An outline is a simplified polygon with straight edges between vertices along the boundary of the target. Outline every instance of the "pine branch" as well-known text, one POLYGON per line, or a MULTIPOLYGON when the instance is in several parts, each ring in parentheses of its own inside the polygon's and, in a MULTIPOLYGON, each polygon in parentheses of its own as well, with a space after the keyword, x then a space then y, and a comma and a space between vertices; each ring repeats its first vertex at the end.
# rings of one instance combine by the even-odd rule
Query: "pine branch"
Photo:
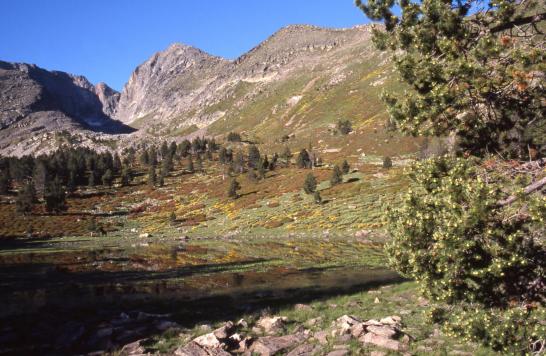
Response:
MULTIPOLYGON (((542 188, 542 187, 546 186, 546 177, 543 178, 530 185, 524 188, 523 194, 528 195, 542 188)), ((517 200, 517 196, 516 195, 512 195, 507 198, 498 202, 497 204, 499 207, 503 207, 511 204, 517 200)))
POLYGON ((539 14, 533 15, 531 16, 521 17, 509 22, 503 23, 492 28, 491 27, 491 32, 494 33, 503 31, 514 27, 532 23, 540 22, 541 21, 546 20, 546 13, 541 13, 539 14))

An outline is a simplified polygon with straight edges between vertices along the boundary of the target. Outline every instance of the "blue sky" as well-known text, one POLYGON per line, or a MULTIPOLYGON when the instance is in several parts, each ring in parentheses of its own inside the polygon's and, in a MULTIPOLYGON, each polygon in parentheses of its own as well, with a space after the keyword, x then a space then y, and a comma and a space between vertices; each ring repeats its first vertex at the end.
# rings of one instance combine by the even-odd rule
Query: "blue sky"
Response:
POLYGON ((348 27, 369 22, 355 6, 351 0, 161 0, 7 0, 0 5, 0 60, 33 63, 50 70, 61 70, 86 76, 93 83, 103 81, 118 90, 122 89, 134 68, 156 52, 164 49, 174 42, 180 42, 200 48, 212 54, 232 59, 247 51, 265 39, 281 27, 290 24, 309 24, 331 27, 348 27))

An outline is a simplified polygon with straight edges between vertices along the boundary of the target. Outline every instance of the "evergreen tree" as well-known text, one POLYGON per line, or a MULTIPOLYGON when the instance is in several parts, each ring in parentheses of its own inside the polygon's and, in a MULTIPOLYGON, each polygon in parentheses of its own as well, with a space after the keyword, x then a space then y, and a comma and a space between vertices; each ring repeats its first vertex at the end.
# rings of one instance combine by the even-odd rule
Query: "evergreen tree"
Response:
POLYGON ((114 156, 113 163, 113 168, 112 170, 113 174, 120 174, 121 172, 122 166, 122 162, 120 158, 119 154, 116 153, 114 156))
POLYGON ((36 192, 37 197, 42 198, 44 197, 45 189, 49 181, 49 174, 46 159, 45 157, 41 157, 37 159, 36 158, 36 162, 34 166, 33 174, 33 178, 32 178, 36 192))
POLYGON ((247 173, 247 176, 250 181, 255 182, 258 180, 258 175, 257 177, 256 173, 254 169, 249 169, 247 173))
POLYGON ((322 198, 319 192, 320 191, 315 191, 313 195, 313 198, 316 204, 321 204, 322 202, 322 198))
POLYGON ((306 177, 305 181, 304 182, 303 188, 306 194, 311 194, 315 192, 317 186, 317 182, 315 176, 311 173, 309 173, 306 177))
POLYGON ((285 166, 288 166, 290 164, 290 160, 292 157, 293 156, 288 146, 286 146, 282 154, 281 153, 281 158, 284 160, 285 164, 285 166))
POLYGON ((228 193, 228 197, 235 199, 236 199, 239 197, 238 190, 240 190, 242 188, 236 179, 232 179, 229 186, 228 193))
POLYGON ((178 145, 178 150, 180 157, 187 157, 190 151, 191 147, 191 143, 187 139, 183 141, 178 145))
POLYGON ((257 168, 260 160, 261 156, 259 149, 254 145, 250 145, 248 149, 248 166, 251 168, 257 168))
POLYGON ((194 173, 195 170, 193 160, 191 156, 189 156, 188 159, 186 170, 191 173, 194 173))
POLYGON ((383 168, 388 169, 392 167, 392 161, 390 157, 389 156, 385 156, 387 157, 384 157, 383 162, 383 168))
POLYGON ((269 164, 264 161, 260 161, 258 165, 257 174, 257 175, 259 179, 265 179, 266 175, 266 173, 269 164))
POLYGON ((171 159, 175 157, 177 150, 177 145, 174 141, 170 143, 169 147, 169 151, 168 155, 171 156, 171 159))
POLYGON ((102 180, 103 185, 110 187, 112 186, 114 178, 112 171, 113 170, 107 169, 101 178, 102 180))
POLYGON ((423 2, 410 2, 403 0, 362 2, 357 0, 357 4, 371 19, 384 21, 386 27, 373 29, 374 42, 380 50, 390 50, 394 57, 394 62, 402 80, 411 88, 398 94, 386 93, 383 98, 388 107, 391 123, 405 133, 416 135, 448 136, 454 134, 458 137, 461 150, 478 155, 494 152, 523 157, 527 156, 527 145, 535 145, 545 138, 533 138, 533 133, 546 125, 546 107, 544 103, 544 86, 534 79, 537 70, 542 71, 545 57, 543 24, 545 19, 544 6, 538 6, 539 1, 485 1, 481 0, 453 1, 434 0, 423 2), (393 9, 399 6, 402 11, 401 16, 394 15, 393 9))
POLYGON ((47 186, 45 191, 44 198, 46 205, 46 211, 49 212, 59 213, 59 212, 67 210, 66 200, 66 196, 65 191, 60 180, 57 176, 53 181, 49 182, 47 186))
POLYGON ((149 154, 148 152, 149 158, 149 165, 150 165, 155 168, 156 167, 158 163, 157 156, 157 152, 154 146, 152 146, 149 150, 149 154))
POLYGON ((159 176, 158 182, 158 186, 161 187, 163 187, 165 183, 165 181, 163 173, 162 172, 159 176))
POLYGON ((2 169, 0 172, 0 194, 7 194, 9 190, 10 185, 10 181, 7 169, 2 169))
POLYGON ((121 177, 121 185, 124 186, 129 186, 131 181, 132 181, 133 177, 132 178, 133 173, 130 167, 131 166, 125 165, 122 170, 121 177))
POLYGON ((234 161, 234 171, 238 173, 243 173, 244 171, 244 158, 243 153, 239 151, 236 155, 234 161))
POLYGON ((16 211, 25 215, 26 215, 32 212, 32 208, 34 203, 36 203, 36 192, 32 181, 29 180, 25 183, 20 190, 17 195, 16 202, 16 211))
POLYGON ((197 154, 196 161, 196 169, 198 172, 202 172, 203 170, 203 162, 202 158, 200 154, 197 154))
POLYGON ((331 185, 334 186, 339 184, 343 182, 343 178, 342 173, 338 165, 335 165, 330 180, 331 185))
POLYGON ((149 154, 147 150, 145 149, 144 149, 140 156, 140 163, 143 165, 148 165, 150 162, 149 154))
POLYGON ((156 171, 154 166, 150 166, 148 172, 148 186, 151 187, 155 187, 155 186, 157 182, 157 178, 156 171))
POLYGON ((227 141, 232 142, 241 142, 242 139, 241 138, 240 134, 234 132, 230 132, 227 136, 227 141))
POLYGON ((350 166, 347 160, 344 160, 342 164, 342 165, 341 169, 343 174, 348 174, 350 171, 350 166))
POLYGON ((311 162, 309 154, 306 149, 302 149, 298 155, 296 163, 298 168, 311 168, 311 162))
POLYGON ((352 130, 352 123, 348 120, 339 120, 337 123, 337 128, 341 134, 345 135, 349 134, 352 130))
POLYGON ((175 224, 177 219, 175 212, 171 212, 169 216, 169 221, 171 225, 175 224))
POLYGON ((164 160, 169 154, 169 147, 167 143, 168 142, 163 141, 160 149, 161 159, 164 160))
POLYGON ((221 147, 218 154, 219 162, 223 164, 227 163, 227 152, 226 148, 222 147, 221 147))

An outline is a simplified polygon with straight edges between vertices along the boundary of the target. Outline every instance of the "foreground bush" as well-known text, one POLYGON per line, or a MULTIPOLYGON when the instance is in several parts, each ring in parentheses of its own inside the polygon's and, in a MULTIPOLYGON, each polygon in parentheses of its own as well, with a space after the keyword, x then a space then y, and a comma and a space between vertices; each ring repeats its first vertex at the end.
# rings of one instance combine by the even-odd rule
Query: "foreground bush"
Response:
POLYGON ((391 266, 405 276, 417 280, 424 295, 433 301, 445 306, 445 313, 438 312, 437 321, 445 321, 447 331, 475 341, 480 340, 496 349, 510 348, 513 353, 525 348, 529 351, 534 343, 543 341, 546 333, 538 315, 544 315, 543 301, 546 296, 546 250, 544 246, 544 223, 546 204, 542 197, 523 197, 512 206, 504 206, 498 202, 507 195, 502 189, 507 184, 500 174, 496 177, 490 175, 472 160, 451 158, 440 158, 416 163, 409 174, 414 183, 414 189, 409 191, 400 208, 390 211, 388 228, 393 240, 386 246, 391 266), (494 325, 495 316, 502 322, 494 325))

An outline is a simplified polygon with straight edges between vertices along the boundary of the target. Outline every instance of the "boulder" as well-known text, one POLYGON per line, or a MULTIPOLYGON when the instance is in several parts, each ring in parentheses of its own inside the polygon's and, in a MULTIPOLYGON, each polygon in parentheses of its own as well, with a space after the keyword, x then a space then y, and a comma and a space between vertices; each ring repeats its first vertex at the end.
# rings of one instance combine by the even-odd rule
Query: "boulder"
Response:
POLYGON ((302 344, 291 351, 285 356, 311 356, 319 352, 320 347, 316 345, 308 344, 302 344))
POLYGON ((277 316, 269 317, 266 316, 261 318, 256 322, 257 326, 262 328, 266 334, 273 334, 278 332, 282 330, 287 320, 287 318, 285 317, 281 317, 277 316))
POLYGON ((396 351, 404 351, 407 347, 406 345, 396 340, 391 339, 387 337, 369 332, 360 337, 358 340, 365 344, 370 344, 391 350, 396 351))
POLYGON ((285 351, 292 348, 306 340, 306 336, 302 334, 293 334, 295 335, 278 336, 280 337, 271 336, 258 338, 252 345, 250 348, 250 352, 258 354, 262 356, 271 356, 279 352, 285 351))
POLYGON ((345 315, 344 315, 336 319, 332 324, 333 328, 332 332, 332 336, 347 334, 351 332, 352 327, 356 325, 361 323, 361 320, 353 316, 345 315))
POLYGON ((145 349, 142 345, 142 343, 147 339, 141 339, 143 340, 138 340, 127 345, 123 346, 120 352, 120 355, 125 356, 141 355, 145 353, 145 349))
POLYGON ((143 233, 139 235, 139 238, 147 238, 151 237, 151 234, 147 233, 143 233))
POLYGON ((229 321, 223 326, 213 331, 214 336, 218 339, 221 340, 229 338, 234 332, 235 327, 233 323, 229 321))
POLYGON ((349 354, 349 350, 345 349, 337 349, 339 350, 335 350, 328 353, 327 356, 344 356, 349 354))
POLYGON ((174 353, 175 356, 230 356, 230 354, 224 350, 219 348, 205 348, 192 341, 188 344, 175 350, 174 353))
POLYGON ((371 325, 373 326, 368 326, 366 327, 367 331, 372 333, 376 335, 383 336, 389 338, 394 338, 397 334, 398 333, 396 329, 395 329, 389 325, 377 326, 375 326, 371 325))
POLYGON ((209 333, 198 337, 193 340, 193 342, 202 347, 209 348, 217 348, 221 347, 221 343, 222 344, 214 334, 215 333, 209 333))
POLYGON ((318 331, 314 333, 313 336, 321 345, 324 345, 328 343, 327 336, 328 338, 328 332, 326 331, 318 331))

